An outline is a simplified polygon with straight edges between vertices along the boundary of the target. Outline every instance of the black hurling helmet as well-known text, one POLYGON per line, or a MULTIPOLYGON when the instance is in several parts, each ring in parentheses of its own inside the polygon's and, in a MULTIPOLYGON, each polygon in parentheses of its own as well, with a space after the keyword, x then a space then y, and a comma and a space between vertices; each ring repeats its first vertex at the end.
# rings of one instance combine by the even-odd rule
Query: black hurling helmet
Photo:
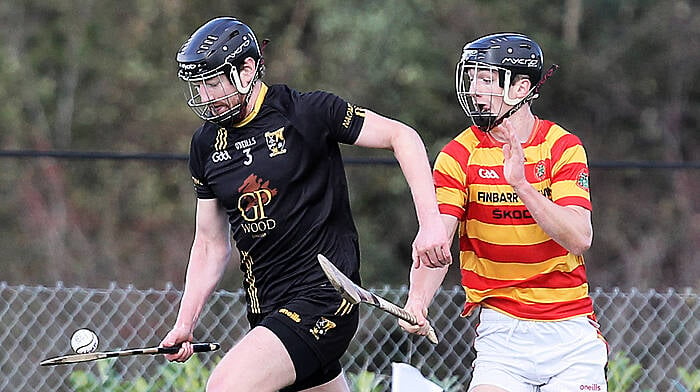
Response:
MULTIPOLYGON (((543 54, 539 45, 527 36, 516 33, 498 33, 482 37, 465 45, 460 60, 457 64, 456 71, 456 88, 458 100, 463 109, 477 127, 484 131, 490 131, 503 118, 498 118, 501 109, 491 106, 491 96, 502 96, 505 103, 511 106, 518 104, 520 100, 508 98, 508 89, 516 80, 515 75, 525 75, 530 79, 533 87, 539 82, 542 76, 543 62, 543 54), (477 79, 476 75, 481 71, 490 71, 484 75, 491 75, 498 71, 498 87, 503 91, 497 93, 489 90, 490 79, 486 78, 477 79), (472 70, 472 77, 468 74, 472 70)), ((528 99, 537 98, 531 95, 528 99)))
POLYGON ((242 108, 248 101, 255 81, 262 77, 263 70, 261 49, 253 32, 247 25, 233 17, 221 17, 209 21, 194 32, 178 51, 176 58, 178 65, 178 77, 187 83, 186 96, 188 106, 202 119, 224 126, 240 121, 242 108), (248 56, 256 60, 256 71, 254 79, 246 86, 242 85, 238 69, 248 56), (200 89, 206 88, 223 89, 220 78, 227 78, 237 91, 229 91, 217 93, 215 98, 209 98, 207 94, 202 95, 200 89), (244 95, 243 104, 236 105, 221 113, 216 108, 216 104, 238 94, 244 95))

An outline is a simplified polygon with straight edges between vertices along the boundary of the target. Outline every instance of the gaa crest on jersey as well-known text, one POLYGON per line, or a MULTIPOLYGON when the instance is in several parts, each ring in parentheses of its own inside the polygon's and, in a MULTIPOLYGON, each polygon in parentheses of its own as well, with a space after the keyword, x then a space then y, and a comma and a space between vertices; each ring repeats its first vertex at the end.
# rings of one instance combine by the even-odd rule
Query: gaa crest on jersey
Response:
POLYGON ((546 174, 546 168, 545 163, 544 161, 540 161, 535 165, 534 172, 535 176, 538 180, 542 180, 545 178, 546 174))
POLYGON ((313 336, 318 340, 319 340, 321 336, 325 336, 331 329, 336 327, 335 323, 329 320, 322 316, 315 324, 313 328, 309 330, 313 336))
POLYGON ((216 151, 219 151, 224 150, 227 148, 228 138, 228 133, 226 129, 224 128, 219 128, 217 131, 217 135, 215 141, 214 147, 216 151))
POLYGON ((267 146, 270 151, 269 157, 274 157, 286 153, 284 133, 284 126, 274 131, 265 133, 265 138, 267 146))
POLYGON ((214 146, 214 151, 211 156, 212 162, 217 163, 225 161, 232 159, 228 151, 226 150, 228 146, 228 140, 227 129, 223 128, 218 129, 216 138, 214 146))
POLYGON ((231 156, 228 151, 224 150, 222 151, 217 151, 213 152, 211 157, 212 161, 212 162, 217 163, 233 159, 231 157, 231 156))
POLYGON ((581 188, 588 192, 589 190, 589 174, 587 169, 583 169, 579 174, 576 181, 576 184, 581 188))

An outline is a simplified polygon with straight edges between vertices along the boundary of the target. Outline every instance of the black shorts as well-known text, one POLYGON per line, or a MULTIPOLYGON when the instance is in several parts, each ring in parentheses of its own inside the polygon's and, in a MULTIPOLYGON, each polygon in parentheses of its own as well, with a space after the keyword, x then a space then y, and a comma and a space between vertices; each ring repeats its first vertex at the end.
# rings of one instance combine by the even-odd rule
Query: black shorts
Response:
POLYGON ((271 330, 283 343, 293 362, 296 373, 296 380, 294 384, 281 390, 284 391, 297 391, 320 385, 332 380, 341 373, 342 367, 339 360, 348 347, 357 330, 359 319, 358 307, 344 300, 329 283, 304 292, 277 309, 265 314, 256 314, 248 313, 248 319, 252 328, 256 326, 263 326, 271 330))

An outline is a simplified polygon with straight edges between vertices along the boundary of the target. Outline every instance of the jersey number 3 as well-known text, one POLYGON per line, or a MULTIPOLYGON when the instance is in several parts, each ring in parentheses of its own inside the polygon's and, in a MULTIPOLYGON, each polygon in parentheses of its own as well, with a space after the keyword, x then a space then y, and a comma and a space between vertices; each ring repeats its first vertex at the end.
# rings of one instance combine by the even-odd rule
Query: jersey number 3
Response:
POLYGON ((245 165, 250 165, 253 161, 253 157, 250 153, 251 149, 249 148, 247 148, 243 150, 242 151, 246 157, 246 160, 242 163, 245 165))

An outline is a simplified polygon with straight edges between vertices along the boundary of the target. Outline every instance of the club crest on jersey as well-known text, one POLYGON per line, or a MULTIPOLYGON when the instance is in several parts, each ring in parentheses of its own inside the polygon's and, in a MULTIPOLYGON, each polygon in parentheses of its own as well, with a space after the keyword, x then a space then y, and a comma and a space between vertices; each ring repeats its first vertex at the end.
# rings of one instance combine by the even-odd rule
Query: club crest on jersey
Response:
POLYGON ((545 178, 546 174, 546 169, 545 162, 543 161, 539 161, 536 165, 534 169, 534 172, 535 176, 538 180, 542 180, 545 178))
POLYGON ((269 156, 272 157, 286 153, 284 133, 284 126, 274 131, 265 133, 265 137, 268 149, 270 150, 269 156))
POLYGON ((581 188, 588 192, 589 190, 589 174, 587 170, 588 169, 583 169, 579 174, 576 181, 576 184, 581 188))
POLYGON ((315 324, 313 328, 309 330, 313 336, 318 340, 319 340, 321 336, 325 336, 331 329, 336 327, 335 323, 329 320, 322 316, 315 324))

